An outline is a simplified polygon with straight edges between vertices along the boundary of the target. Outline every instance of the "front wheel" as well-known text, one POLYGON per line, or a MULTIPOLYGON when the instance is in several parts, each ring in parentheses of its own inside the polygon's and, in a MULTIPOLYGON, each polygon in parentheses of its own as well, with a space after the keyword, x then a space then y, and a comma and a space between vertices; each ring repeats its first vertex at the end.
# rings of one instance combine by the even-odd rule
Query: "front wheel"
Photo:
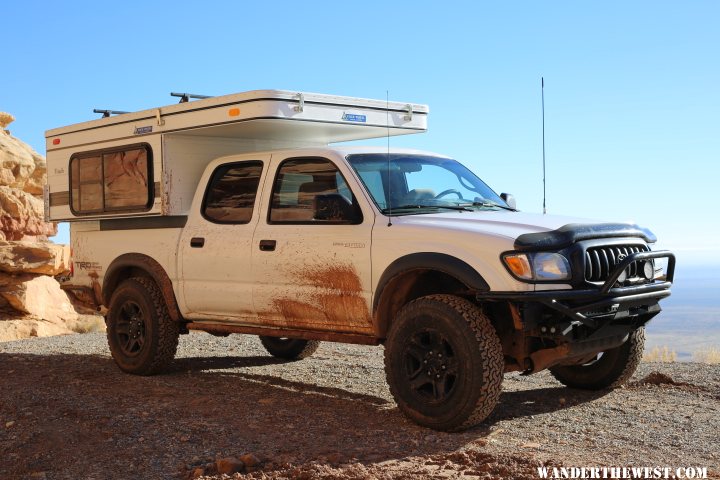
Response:
POLYGON ((627 341, 618 347, 603 352, 591 361, 580 365, 560 365, 549 368, 551 373, 559 382, 569 387, 581 389, 598 390, 620 386, 630 379, 640 362, 644 351, 645 333, 643 326, 630 334, 627 341))
POLYGON ((390 390, 402 412, 418 424, 438 430, 455 431, 468 428, 482 421, 492 412, 499 398, 504 370, 502 347, 496 332, 490 321, 477 306, 462 298, 450 295, 431 295, 413 301, 402 308, 390 329, 385 345, 385 371, 390 390))
POLYGON ((180 325, 171 319, 161 292, 153 281, 143 276, 124 280, 113 293, 107 315, 107 338, 112 357, 122 371, 139 375, 152 375, 165 369, 172 361, 176 352, 179 336, 180 325))
POLYGON ((278 358, 289 360, 298 360, 306 358, 312 355, 319 347, 321 341, 315 341, 299 339, 284 338, 265 336, 259 336, 262 344, 267 351, 272 355, 278 358))

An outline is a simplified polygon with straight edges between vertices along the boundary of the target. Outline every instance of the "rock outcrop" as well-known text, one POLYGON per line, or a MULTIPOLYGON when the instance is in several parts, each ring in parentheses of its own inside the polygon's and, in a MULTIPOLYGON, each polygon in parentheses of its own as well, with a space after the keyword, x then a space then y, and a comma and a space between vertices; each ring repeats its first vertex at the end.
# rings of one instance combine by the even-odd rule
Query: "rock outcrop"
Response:
POLYGON ((11 136, 6 128, 14 119, 11 114, 0 112, 0 341, 12 340, 36 336, 45 336, 97 330, 103 328, 102 316, 78 314, 67 293, 61 289, 54 277, 65 273, 70 269, 70 252, 68 246, 54 244, 47 239, 57 233, 57 225, 44 221, 43 187, 47 180, 47 168, 45 159, 25 143, 11 136))

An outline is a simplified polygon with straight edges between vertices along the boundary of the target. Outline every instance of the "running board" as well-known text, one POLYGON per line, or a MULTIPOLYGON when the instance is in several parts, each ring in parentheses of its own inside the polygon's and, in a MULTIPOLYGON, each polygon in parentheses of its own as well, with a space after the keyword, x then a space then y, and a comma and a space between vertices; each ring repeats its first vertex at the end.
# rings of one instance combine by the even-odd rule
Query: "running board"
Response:
POLYGON ((222 325, 196 322, 192 322, 185 325, 188 330, 197 330, 220 335, 231 333, 293 338, 309 340, 314 340, 369 345, 377 345, 381 342, 377 337, 369 335, 316 331, 296 330, 281 328, 274 328, 239 325, 222 325))

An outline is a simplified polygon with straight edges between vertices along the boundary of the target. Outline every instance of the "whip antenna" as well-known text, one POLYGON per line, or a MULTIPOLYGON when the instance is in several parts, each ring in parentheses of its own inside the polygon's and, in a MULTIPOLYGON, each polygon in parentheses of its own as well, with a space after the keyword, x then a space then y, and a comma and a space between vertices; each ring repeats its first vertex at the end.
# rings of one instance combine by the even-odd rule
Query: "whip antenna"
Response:
POLYGON ((542 109, 542 142, 543 164, 543 214, 546 214, 546 168, 545 139, 545 126, 544 103, 544 77, 541 77, 541 87, 542 109))
POLYGON ((392 226, 392 216, 391 218, 392 210, 391 190, 390 165, 390 128, 389 123, 390 119, 389 102, 389 92, 390 91, 386 90, 386 126, 387 148, 387 192, 388 190, 387 198, 388 220, 388 227, 392 226))

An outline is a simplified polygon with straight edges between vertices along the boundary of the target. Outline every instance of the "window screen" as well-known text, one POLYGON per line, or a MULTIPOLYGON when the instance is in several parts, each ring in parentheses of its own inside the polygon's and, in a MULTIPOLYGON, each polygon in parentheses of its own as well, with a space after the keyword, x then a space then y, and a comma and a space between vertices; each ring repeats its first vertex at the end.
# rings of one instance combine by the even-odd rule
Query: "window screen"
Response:
POLYGON ((111 149, 74 155, 70 161, 71 207, 75 214, 84 214, 123 211, 142 211, 148 209, 151 205, 153 195, 151 173, 151 151, 149 145, 135 145, 130 147, 111 149))
POLYGON ((220 166, 214 171, 206 192, 202 213, 207 220, 217 223, 242 224, 247 223, 251 220, 257 192, 263 165, 261 162, 245 162, 220 166))

